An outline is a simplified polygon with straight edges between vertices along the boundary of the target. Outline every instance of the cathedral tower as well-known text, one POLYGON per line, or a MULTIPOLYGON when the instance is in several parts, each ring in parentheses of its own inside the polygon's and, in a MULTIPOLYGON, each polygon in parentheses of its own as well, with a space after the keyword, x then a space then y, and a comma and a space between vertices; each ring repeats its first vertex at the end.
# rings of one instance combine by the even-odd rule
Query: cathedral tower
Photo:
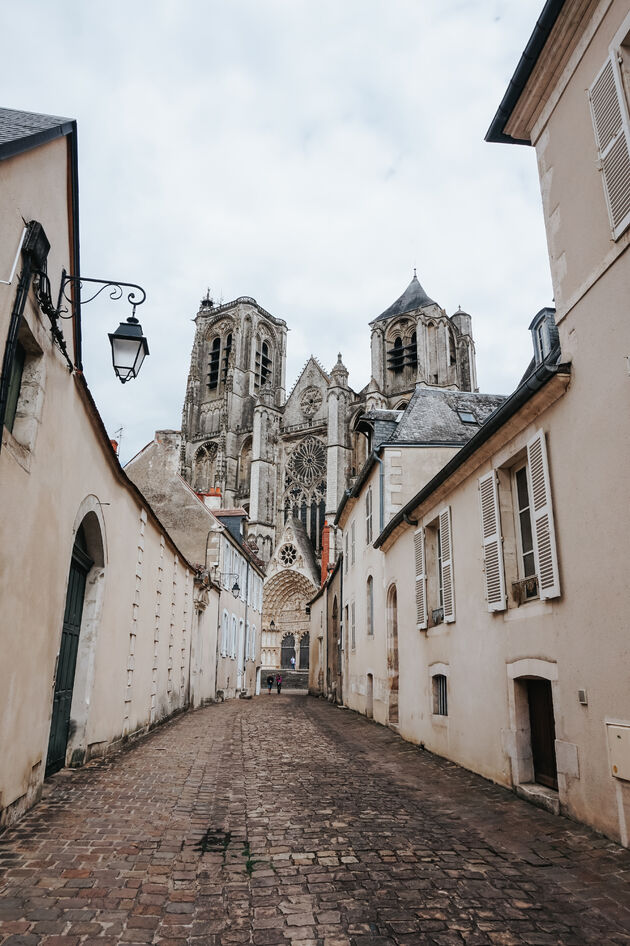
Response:
POLYGON ((414 276, 404 293, 387 309, 371 322, 372 384, 369 391, 376 389, 383 397, 382 407, 397 408, 406 405, 417 383, 443 388, 470 391, 477 390, 475 356, 470 316, 460 310, 451 317, 429 297, 419 282, 414 269, 414 276))
POLYGON ((255 437, 255 417, 257 404, 263 403, 272 414, 283 407, 285 399, 286 323, 267 312, 252 298, 244 296, 218 307, 208 295, 202 300, 196 319, 196 329, 182 419, 182 444, 181 473, 199 494, 220 492, 222 507, 244 506, 249 512, 253 505, 256 518, 273 527, 275 496, 269 496, 269 483, 256 462, 271 459, 259 433, 255 437), (252 478, 252 464, 258 474, 252 478))

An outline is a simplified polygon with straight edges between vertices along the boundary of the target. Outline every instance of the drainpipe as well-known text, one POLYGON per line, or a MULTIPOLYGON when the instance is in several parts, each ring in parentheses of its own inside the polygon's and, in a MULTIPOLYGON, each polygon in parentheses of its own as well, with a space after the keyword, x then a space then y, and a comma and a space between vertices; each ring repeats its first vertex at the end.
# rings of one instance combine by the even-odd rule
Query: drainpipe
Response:
POLYGON ((343 601, 343 570, 344 564, 343 558, 340 567, 340 598, 341 620, 340 624, 341 628, 341 638, 343 659, 339 661, 340 665, 341 699, 340 704, 344 705, 345 696, 344 675, 346 654, 348 645, 344 606, 343 601))
POLYGON ((383 531, 384 525, 384 468, 382 460, 375 451, 374 456, 375 461, 379 464, 380 469, 379 470, 379 534, 383 531))
POLYGON ((250 638, 249 635, 247 618, 248 616, 248 599, 249 577, 250 564, 248 558, 246 558, 246 577, 245 600, 245 615, 244 628, 246 639, 244 643, 244 651, 243 656, 244 662, 243 671, 246 685, 245 688, 247 691, 247 660, 245 656, 249 643, 250 638))

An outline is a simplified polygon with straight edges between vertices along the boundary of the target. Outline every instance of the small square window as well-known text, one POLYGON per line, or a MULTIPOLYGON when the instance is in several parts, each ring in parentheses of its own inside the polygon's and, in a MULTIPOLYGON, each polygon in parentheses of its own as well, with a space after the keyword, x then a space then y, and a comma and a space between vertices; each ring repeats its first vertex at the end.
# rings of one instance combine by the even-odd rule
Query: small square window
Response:
POLYGON ((458 410, 458 414, 460 419, 463 423, 472 424, 477 424, 477 420, 473 412, 464 410, 458 410))

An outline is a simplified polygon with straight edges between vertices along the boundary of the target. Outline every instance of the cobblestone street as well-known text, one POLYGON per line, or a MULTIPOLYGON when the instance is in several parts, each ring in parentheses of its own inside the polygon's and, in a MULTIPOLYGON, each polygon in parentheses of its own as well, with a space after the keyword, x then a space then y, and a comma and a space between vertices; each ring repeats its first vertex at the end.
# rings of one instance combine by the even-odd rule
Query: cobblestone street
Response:
POLYGON ((400 740, 395 734, 353 714, 301 695, 264 695, 251 701, 233 701, 183 716, 112 759, 56 775, 46 785, 44 800, 1 838, 0 942, 8 946, 139 943, 183 944, 319 944, 329 946, 536 944, 630 944, 630 853, 581 826, 533 808, 510 793, 400 740))

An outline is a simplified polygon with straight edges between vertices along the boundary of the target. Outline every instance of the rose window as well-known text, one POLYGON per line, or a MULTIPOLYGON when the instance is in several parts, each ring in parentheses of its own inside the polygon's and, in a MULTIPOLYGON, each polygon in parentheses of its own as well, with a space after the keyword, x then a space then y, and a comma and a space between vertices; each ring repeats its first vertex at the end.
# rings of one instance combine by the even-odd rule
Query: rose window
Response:
POLYGON ((288 462, 289 471, 293 478, 299 482, 309 486, 324 476, 326 469, 326 448, 321 441, 313 437, 309 437, 300 443, 294 450, 290 456, 288 462))
POLYGON ((297 556, 297 552, 294 546, 290 544, 287 544, 282 547, 279 552, 279 556, 281 563, 285 566, 290 566, 295 563, 297 556))
POLYGON ((315 387, 309 387, 303 393, 300 400, 300 406, 302 411, 305 416, 310 417, 314 415, 322 404, 323 397, 321 391, 315 387))

